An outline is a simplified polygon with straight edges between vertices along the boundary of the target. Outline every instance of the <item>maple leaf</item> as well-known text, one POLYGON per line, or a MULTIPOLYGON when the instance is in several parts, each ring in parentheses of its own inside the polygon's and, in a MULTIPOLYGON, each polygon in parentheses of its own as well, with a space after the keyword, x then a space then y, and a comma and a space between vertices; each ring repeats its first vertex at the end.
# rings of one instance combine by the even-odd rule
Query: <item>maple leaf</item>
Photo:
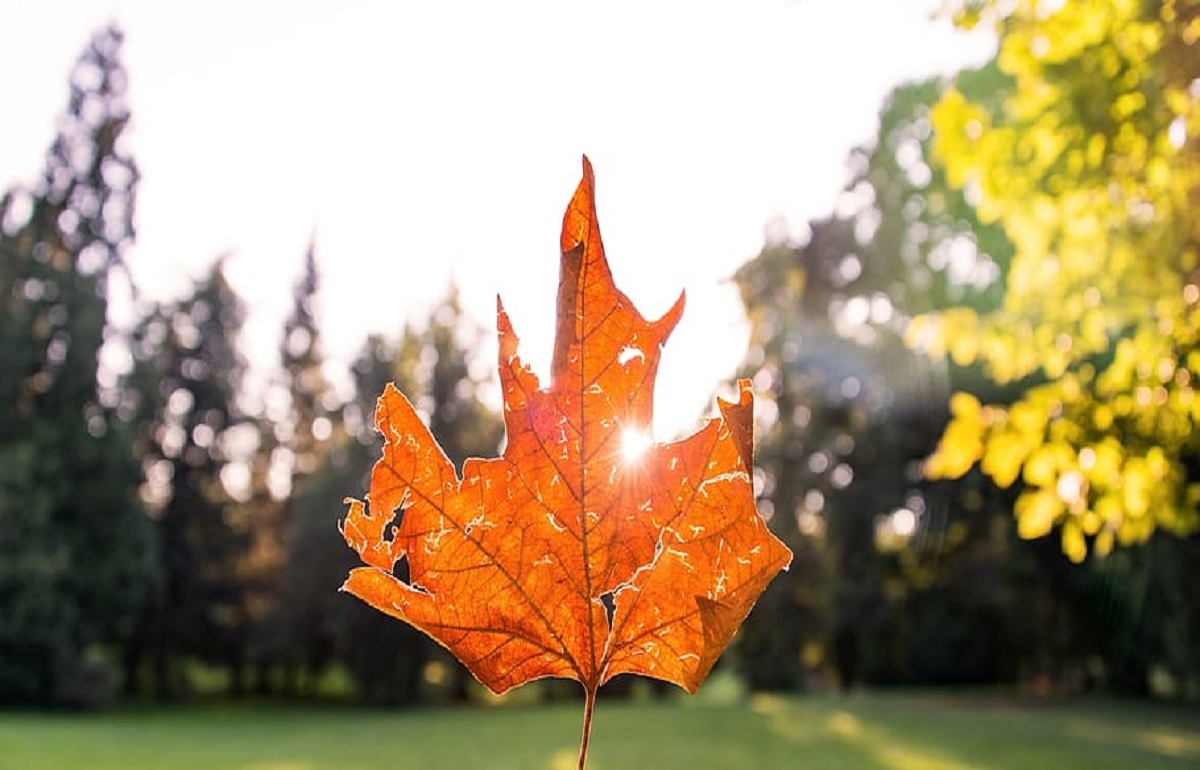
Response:
POLYGON ((501 458, 466 460, 461 478, 406 398, 390 384, 377 402, 376 426, 386 443, 373 470, 367 504, 353 499, 340 529, 367 566, 354 569, 342 588, 379 610, 414 625, 451 651, 484 685, 497 694, 542 676, 578 679, 587 694, 580 764, 583 768, 596 690, 616 674, 631 673, 660 678, 695 693, 769 581, 790 563, 791 553, 768 529, 756 510, 752 486, 752 395, 748 381, 739 381, 737 402, 718 400, 720 415, 680 442, 649 444, 654 384, 661 348, 682 314, 683 294, 660 320, 647 322, 613 282, 595 218, 593 169, 585 156, 582 179, 563 217, 556 337, 548 389, 517 356, 518 340, 498 299, 499 366, 507 441, 501 458), (407 583, 392 574, 401 560, 407 561, 407 583))

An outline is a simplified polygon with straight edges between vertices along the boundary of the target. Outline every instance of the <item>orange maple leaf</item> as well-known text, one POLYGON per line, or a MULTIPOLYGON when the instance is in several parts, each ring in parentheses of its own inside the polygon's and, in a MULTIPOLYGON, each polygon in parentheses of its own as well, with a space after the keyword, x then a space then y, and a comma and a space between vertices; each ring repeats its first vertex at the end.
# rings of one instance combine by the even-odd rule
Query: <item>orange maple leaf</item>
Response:
POLYGON ((497 694, 541 676, 578 679, 586 693, 583 763, 596 690, 616 674, 633 673, 660 678, 695 693, 769 581, 790 563, 791 552, 771 534, 756 510, 752 486, 752 395, 748 381, 740 381, 738 402, 719 401, 720 414, 684 440, 649 446, 639 453, 621 451, 630 439, 649 435, 654 381, 662 345, 682 314, 683 294, 661 319, 648 323, 613 283, 596 220, 592 167, 585 156, 582 179, 563 217, 556 339, 548 390, 517 355, 518 340, 498 300, 499 364, 507 442, 501 458, 466 460, 462 479, 407 400, 390 384, 377 403, 376 426, 386 443, 372 474, 368 504, 352 499, 341 532, 367 565, 353 570, 343 588, 379 610, 414 625, 451 651, 484 685, 497 694), (392 575, 400 560, 407 560, 409 583, 392 575))

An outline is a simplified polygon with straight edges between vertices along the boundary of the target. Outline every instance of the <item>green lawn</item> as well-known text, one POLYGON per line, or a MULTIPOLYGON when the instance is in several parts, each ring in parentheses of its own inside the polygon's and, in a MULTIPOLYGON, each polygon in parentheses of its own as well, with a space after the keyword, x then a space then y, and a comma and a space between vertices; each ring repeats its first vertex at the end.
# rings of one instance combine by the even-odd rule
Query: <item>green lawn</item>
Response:
MULTIPOLYGON (((863 694, 790 699, 759 697, 737 704, 697 700, 658 704, 605 702, 602 693, 594 729, 590 770, 653 768, 723 769, 846 768, 869 770, 951 770, 1013 768, 1139 769, 1200 767, 1200 711, 1105 701, 1046 702, 989 696, 863 694)), ((574 770, 580 708, 568 705, 393 712, 262 706, 197 707, 87 715, 65 715, 0 712, 0 770, 426 770, 487 768, 521 770, 574 770)))

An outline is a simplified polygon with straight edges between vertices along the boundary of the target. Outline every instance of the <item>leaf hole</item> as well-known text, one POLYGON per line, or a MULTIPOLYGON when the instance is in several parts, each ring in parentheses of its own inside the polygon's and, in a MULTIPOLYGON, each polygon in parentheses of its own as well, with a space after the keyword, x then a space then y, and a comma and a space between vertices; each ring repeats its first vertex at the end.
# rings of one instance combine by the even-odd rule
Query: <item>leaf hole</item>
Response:
POLYGON ((402 555, 393 565, 392 576, 405 583, 411 585, 410 566, 406 555, 402 555))
POLYGON ((624 366, 630 361, 636 358, 641 360, 644 364, 645 360, 645 353, 639 348, 631 346, 624 346, 617 356, 617 361, 619 365, 624 366))
POLYGON ((599 598, 601 603, 604 607, 607 621, 610 628, 612 627, 613 618, 615 613, 615 597, 613 591, 603 593, 599 598))

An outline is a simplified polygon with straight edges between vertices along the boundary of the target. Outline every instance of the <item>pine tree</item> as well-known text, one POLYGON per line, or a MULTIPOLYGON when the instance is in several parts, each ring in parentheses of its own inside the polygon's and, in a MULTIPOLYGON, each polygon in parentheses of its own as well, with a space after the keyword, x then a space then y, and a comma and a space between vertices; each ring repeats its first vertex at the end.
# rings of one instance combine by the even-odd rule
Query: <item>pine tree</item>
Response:
POLYGON ((146 653, 151 654, 156 690, 160 697, 176 695, 182 680, 176 664, 186 655, 230 668, 232 689, 240 690, 245 666, 247 619, 242 567, 249 544, 248 510, 238 502, 236 476, 248 476, 240 445, 254 440, 254 431, 238 404, 245 364, 237 348, 237 338, 245 313, 240 301, 225 278, 219 261, 186 299, 154 310, 143 321, 136 336, 138 391, 147 395, 142 404, 142 452, 147 481, 143 491, 155 522, 162 583, 143 618, 137 642, 130 651, 130 668, 146 653))
POLYGON ((123 270, 123 255, 134 239, 133 216, 137 169, 121 138, 130 115, 125 98, 127 79, 119 58, 122 34, 110 27, 96 34, 76 63, 70 78, 70 98, 40 182, 30 190, 12 190, 0 200, 0 701, 91 702, 104 696, 109 684, 106 671, 84 661, 84 651, 93 644, 117 642, 131 631, 133 616, 154 574, 148 546, 148 523, 135 497, 140 472, 132 454, 127 408, 115 387, 115 373, 100 369, 101 347, 122 344, 107 323, 109 281, 123 270))
POLYGON ((323 469, 328 449, 342 431, 336 410, 336 396, 322 371, 323 356, 315 306, 320 284, 314 242, 308 244, 301 276, 294 287, 292 308, 285 321, 280 346, 280 377, 269 392, 257 476, 265 481, 256 490, 255 512, 252 521, 254 543, 248 568, 256 607, 255 653, 260 692, 269 689, 269 671, 276 662, 284 664, 286 689, 295 692, 301 660, 307 656, 289 632, 289 627, 303 623, 287 602, 290 587, 285 568, 295 529, 296 510, 303 500, 308 499, 313 478, 323 469))
POLYGON ((374 336, 368 340, 353 367, 357 397, 345 407, 340 422, 344 427, 330 447, 318 472, 299 487, 295 499, 295 532, 289 555, 287 603, 289 636, 311 677, 336 656, 346 664, 363 700, 380 703, 407 703, 421 698, 421 677, 427 666, 445 675, 440 684, 449 699, 465 699, 470 676, 420 634, 373 611, 348 596, 331 594, 329 589, 340 585, 354 564, 354 556, 337 533, 336 522, 343 514, 346 489, 364 488, 372 465, 381 447, 373 423, 374 403, 388 381, 394 381, 423 414, 458 468, 468 456, 494 456, 504 429, 500 420, 481 400, 482 381, 472 374, 467 359, 476 346, 479 332, 466 321, 453 286, 436 306, 423 330, 408 324, 397 341, 374 336))

